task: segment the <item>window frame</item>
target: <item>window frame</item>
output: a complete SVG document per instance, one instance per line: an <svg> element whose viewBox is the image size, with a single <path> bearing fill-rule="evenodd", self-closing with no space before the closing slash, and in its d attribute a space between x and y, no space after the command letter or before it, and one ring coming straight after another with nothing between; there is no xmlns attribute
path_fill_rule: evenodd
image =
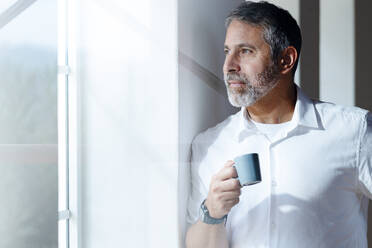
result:
<svg viewBox="0 0 372 248"><path fill-rule="evenodd" d="M78 90L76 72L76 13L77 1L69 0L58 0L58 214L58 247L63 248L77 248L81 247L80 236L80 208L79 193L80 187L78 183L78 177L80 170L78 160L78 107L77 96Z"/></svg>

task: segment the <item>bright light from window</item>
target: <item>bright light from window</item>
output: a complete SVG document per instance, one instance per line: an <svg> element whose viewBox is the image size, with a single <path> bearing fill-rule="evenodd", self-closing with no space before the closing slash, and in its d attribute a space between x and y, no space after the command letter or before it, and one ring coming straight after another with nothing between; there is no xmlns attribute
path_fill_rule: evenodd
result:
<svg viewBox="0 0 372 248"><path fill-rule="evenodd" d="M17 2L17 0L1 0L0 5L0 14L4 12L6 10L11 6Z"/></svg>

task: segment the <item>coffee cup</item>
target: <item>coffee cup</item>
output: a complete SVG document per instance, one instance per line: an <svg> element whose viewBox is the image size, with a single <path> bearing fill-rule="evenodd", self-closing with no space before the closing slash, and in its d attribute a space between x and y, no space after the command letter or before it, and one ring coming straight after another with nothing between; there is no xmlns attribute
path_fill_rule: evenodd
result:
<svg viewBox="0 0 372 248"><path fill-rule="evenodd" d="M250 154L246 154L236 157L234 160L234 166L237 172L238 177L237 178L242 186L252 185L261 182L261 176L259 158L257 153L248 153Z"/></svg>

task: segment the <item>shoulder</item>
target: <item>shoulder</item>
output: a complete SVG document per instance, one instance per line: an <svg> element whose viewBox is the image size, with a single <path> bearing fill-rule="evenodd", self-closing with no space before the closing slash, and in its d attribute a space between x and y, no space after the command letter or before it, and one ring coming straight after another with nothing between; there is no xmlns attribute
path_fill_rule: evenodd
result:
<svg viewBox="0 0 372 248"><path fill-rule="evenodd" d="M370 115L369 111L358 107L350 106L345 106L328 102L321 101L317 100L313 100L315 108L319 114L324 124L331 124L336 123L347 125L355 125L359 126L366 122L367 117Z"/></svg>
<svg viewBox="0 0 372 248"><path fill-rule="evenodd" d="M195 136L192 142L193 149L197 148L200 149L207 148L209 147L220 140L224 140L230 138L231 138L231 136L234 132L235 128L239 121L239 117L240 111L236 113L231 115L221 122L201 132Z"/></svg>

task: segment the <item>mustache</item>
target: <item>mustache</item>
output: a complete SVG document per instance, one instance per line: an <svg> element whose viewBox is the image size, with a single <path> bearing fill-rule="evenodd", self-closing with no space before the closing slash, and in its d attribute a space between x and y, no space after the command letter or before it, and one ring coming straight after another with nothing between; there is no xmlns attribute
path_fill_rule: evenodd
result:
<svg viewBox="0 0 372 248"><path fill-rule="evenodd" d="M226 82L232 80L236 81L240 81L246 83L248 82L247 78L245 76L235 72L230 72L232 73L227 73L224 77L224 78Z"/></svg>

